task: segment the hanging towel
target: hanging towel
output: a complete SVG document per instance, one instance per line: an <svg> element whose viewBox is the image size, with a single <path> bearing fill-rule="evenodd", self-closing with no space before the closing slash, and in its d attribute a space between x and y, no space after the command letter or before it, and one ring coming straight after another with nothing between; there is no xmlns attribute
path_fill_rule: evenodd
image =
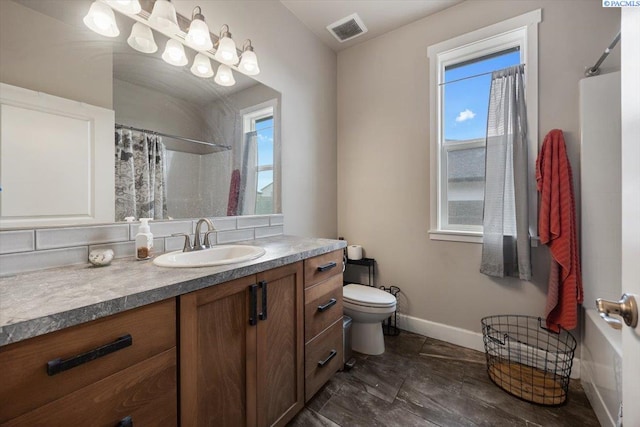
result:
<svg viewBox="0 0 640 427"><path fill-rule="evenodd" d="M549 246L552 256L545 313L548 328L558 332L558 325L569 330L576 329L578 320L578 304L583 303L583 292L578 247L575 206L571 167L567 155L562 130L554 129L546 135L536 163L536 172L537 188L540 194L539 233L541 243Z"/></svg>
<svg viewBox="0 0 640 427"><path fill-rule="evenodd" d="M238 215L238 210L240 187L240 169L234 169L231 176L229 196L228 203L227 216L234 216Z"/></svg>

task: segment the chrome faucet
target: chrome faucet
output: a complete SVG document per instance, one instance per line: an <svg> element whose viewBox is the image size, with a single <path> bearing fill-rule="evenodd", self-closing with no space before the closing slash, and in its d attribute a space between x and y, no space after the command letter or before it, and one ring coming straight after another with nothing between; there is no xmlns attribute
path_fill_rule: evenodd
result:
<svg viewBox="0 0 640 427"><path fill-rule="evenodd" d="M206 249L211 247L210 240L209 236L216 231L214 226L210 220L206 218L202 218L196 223L196 228L194 242L192 247L189 234L184 233L180 233L172 234L173 237L182 236L185 238L185 244L184 242L183 252L188 252L202 250ZM203 223L207 223L207 230L205 233L204 241L201 245L200 240L200 230Z"/></svg>
<svg viewBox="0 0 640 427"><path fill-rule="evenodd" d="M206 249L210 247L209 236L211 233L215 232L215 228L210 220L206 218L201 218L196 225L195 235L193 249L194 251ZM203 244L200 243L200 229L203 223L207 223L207 231L205 232L205 236Z"/></svg>

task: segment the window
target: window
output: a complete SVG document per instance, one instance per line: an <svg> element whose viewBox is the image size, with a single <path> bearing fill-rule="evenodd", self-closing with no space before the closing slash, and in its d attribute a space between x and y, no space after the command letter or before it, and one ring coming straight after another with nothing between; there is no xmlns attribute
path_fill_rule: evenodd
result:
<svg viewBox="0 0 640 427"><path fill-rule="evenodd" d="M275 127L274 105L265 106L262 104L251 109L242 111L245 140L243 147L243 158L249 163L245 169L247 174L245 193L245 208L257 215L264 214L271 214L276 212L277 201L274 196L276 194L274 187L276 183L274 175L275 149L274 151Z"/></svg>
<svg viewBox="0 0 640 427"><path fill-rule="evenodd" d="M430 138L431 152L431 220L430 235L431 239L481 242L484 196L485 143L491 72L522 63L526 64L526 93L528 112L530 159L534 164L537 153L537 59L537 24L541 19L541 11L537 10L429 47L428 51L431 79L430 87L431 133ZM530 165L531 189L535 192L534 166Z"/></svg>

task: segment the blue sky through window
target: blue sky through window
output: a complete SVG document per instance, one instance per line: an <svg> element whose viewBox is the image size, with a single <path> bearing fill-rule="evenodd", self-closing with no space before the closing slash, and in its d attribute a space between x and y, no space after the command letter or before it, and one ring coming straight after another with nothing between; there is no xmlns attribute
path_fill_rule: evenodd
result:
<svg viewBox="0 0 640 427"><path fill-rule="evenodd" d="M486 131L491 74L471 78L456 82L452 81L462 78L493 71L519 64L520 60L520 51L513 51L505 54L446 70L444 76L446 82L451 82L443 86L444 112L444 140L466 140L485 137Z"/></svg>
<svg viewBox="0 0 640 427"><path fill-rule="evenodd" d="M255 128L257 132L258 162L258 166L273 165L273 156L274 148L273 146L274 130L273 116L265 119L257 120L255 124ZM273 182L273 173L272 169L267 171L258 172L258 177L257 190L260 191L267 185Z"/></svg>

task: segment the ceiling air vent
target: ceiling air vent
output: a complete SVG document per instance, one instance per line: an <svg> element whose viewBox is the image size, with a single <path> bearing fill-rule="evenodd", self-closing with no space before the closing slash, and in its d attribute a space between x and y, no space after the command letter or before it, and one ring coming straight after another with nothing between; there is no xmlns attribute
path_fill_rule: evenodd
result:
<svg viewBox="0 0 640 427"><path fill-rule="evenodd" d="M354 13L331 24L326 27L329 32L340 42L345 42L365 33L368 31L361 19L356 13Z"/></svg>

